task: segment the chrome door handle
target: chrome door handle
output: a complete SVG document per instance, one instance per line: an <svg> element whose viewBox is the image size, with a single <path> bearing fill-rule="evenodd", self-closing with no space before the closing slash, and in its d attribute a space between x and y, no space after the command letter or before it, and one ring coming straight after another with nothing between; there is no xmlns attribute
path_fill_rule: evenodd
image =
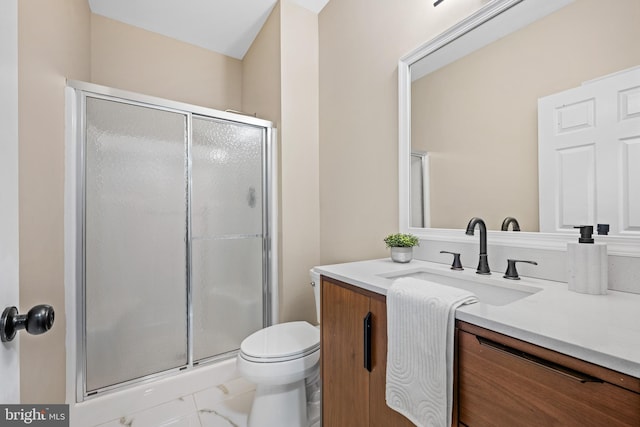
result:
<svg viewBox="0 0 640 427"><path fill-rule="evenodd" d="M5 342L12 341L18 331L24 329L29 333L35 335L41 334L46 332L52 328L54 322L55 314L54 309L49 305L44 304L37 305L30 309L27 314L19 315L17 307L6 307L0 318L0 341Z"/></svg>

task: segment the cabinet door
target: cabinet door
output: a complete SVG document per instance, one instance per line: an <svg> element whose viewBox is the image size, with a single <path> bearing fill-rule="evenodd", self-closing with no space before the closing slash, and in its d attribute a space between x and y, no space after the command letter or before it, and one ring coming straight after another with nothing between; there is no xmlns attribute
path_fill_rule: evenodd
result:
<svg viewBox="0 0 640 427"><path fill-rule="evenodd" d="M322 421L324 426L339 427L369 427L369 373L364 367L363 321L369 312L369 297L332 283L323 278L321 292L321 344L322 396Z"/></svg>
<svg viewBox="0 0 640 427"><path fill-rule="evenodd" d="M370 378L370 427L414 427L414 424L401 414L391 409L386 403L385 395L386 381L387 339L387 330L386 299L381 296L371 297L370 304L370 310L372 314L372 360Z"/></svg>
<svg viewBox="0 0 640 427"><path fill-rule="evenodd" d="M627 390L541 358L470 333L459 330L459 420L469 427L529 426L533 427L546 426L640 426L640 394Z"/></svg>

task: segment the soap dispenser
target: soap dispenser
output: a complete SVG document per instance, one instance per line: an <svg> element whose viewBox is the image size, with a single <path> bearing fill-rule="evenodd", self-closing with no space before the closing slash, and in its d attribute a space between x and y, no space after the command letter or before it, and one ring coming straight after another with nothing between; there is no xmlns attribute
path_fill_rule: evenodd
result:
<svg viewBox="0 0 640 427"><path fill-rule="evenodd" d="M599 295L607 293L608 283L608 269L607 248L605 243L595 243L592 236L593 232L593 226L583 226L573 227L580 229L580 236L577 243L571 242L567 244L568 280L568 289L574 292Z"/></svg>

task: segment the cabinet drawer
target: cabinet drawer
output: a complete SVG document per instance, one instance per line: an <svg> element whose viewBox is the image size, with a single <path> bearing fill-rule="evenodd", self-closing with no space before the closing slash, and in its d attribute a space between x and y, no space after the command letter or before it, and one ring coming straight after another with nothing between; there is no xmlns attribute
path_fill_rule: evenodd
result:
<svg viewBox="0 0 640 427"><path fill-rule="evenodd" d="M640 426L640 394L621 388L580 372L563 367L538 356L534 356L493 341L459 330L458 334L459 380L459 421L468 427L497 426Z"/></svg>

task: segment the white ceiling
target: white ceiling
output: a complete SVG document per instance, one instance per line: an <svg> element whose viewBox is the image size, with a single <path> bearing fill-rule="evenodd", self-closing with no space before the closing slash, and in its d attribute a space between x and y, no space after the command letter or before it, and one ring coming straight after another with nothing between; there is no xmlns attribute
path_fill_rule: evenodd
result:
<svg viewBox="0 0 640 427"><path fill-rule="evenodd" d="M242 59L267 19L277 0L88 0L92 12L121 22L163 35L238 59ZM290 0L318 14L329 0Z"/></svg>

